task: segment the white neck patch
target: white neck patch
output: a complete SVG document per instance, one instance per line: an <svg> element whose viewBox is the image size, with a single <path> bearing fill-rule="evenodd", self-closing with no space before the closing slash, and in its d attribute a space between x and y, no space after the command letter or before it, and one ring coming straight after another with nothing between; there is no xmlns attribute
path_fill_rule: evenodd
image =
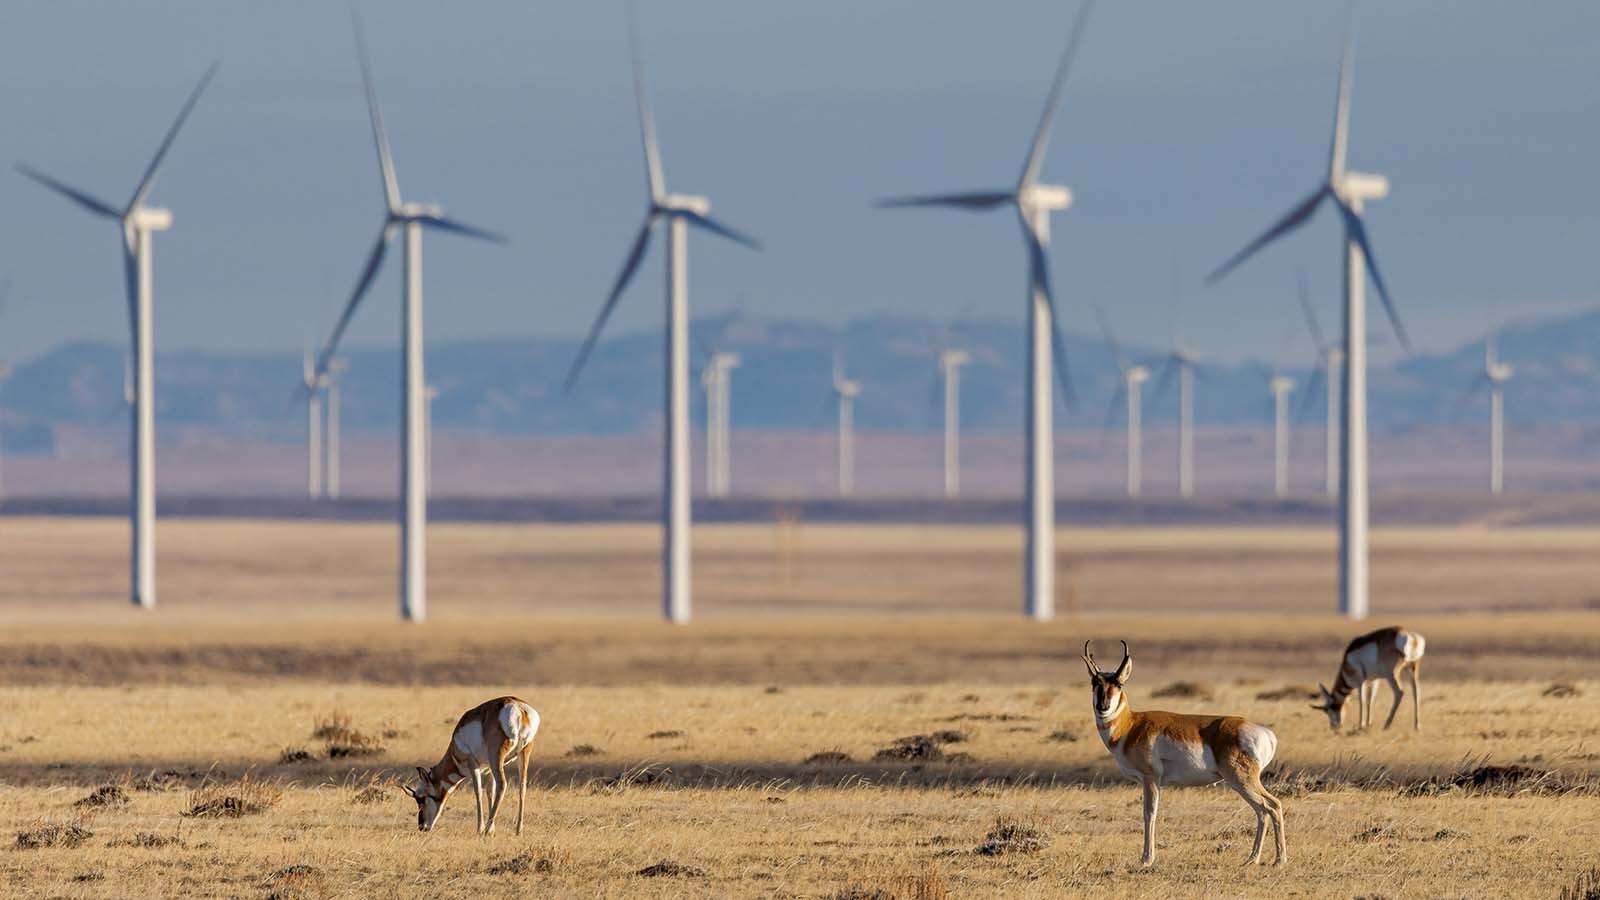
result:
<svg viewBox="0 0 1600 900"><path fill-rule="evenodd" d="M1118 717L1127 706L1125 696L1120 690L1115 702L1109 711L1102 713L1096 705L1094 710L1097 721L1101 723L1108 723Z"/></svg>

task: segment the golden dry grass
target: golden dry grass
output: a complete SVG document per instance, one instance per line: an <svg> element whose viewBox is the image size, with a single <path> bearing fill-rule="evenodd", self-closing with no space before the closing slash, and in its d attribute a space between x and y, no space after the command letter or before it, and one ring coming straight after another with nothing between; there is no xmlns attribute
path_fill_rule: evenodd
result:
<svg viewBox="0 0 1600 900"><path fill-rule="evenodd" d="M0 881L5 897L835 897L1554 896L1600 860L1600 684L1599 535L1592 531L1409 530L1377 534L1374 606L1426 633L1424 729L1334 736L1294 691L1332 676L1351 626L1328 615L1332 542L1315 531L1235 529L1062 531L1063 619L1044 627L1015 620L1018 536L1008 529L801 527L784 537L757 526L697 530L698 625L677 629L654 623L655 532L641 527L434 527L432 621L420 627L392 623L393 528L365 524L163 522L160 610L142 615L122 607L123 526L107 521L0 519ZM1085 638L1130 640L1136 657L1134 706L1239 713L1273 726L1282 744L1269 781L1287 797L1290 866L1242 870L1253 821L1242 801L1218 788L1165 792L1157 868L1139 871L1138 790L1119 779L1092 729L1078 650ZM435 833L416 833L414 806L395 783L438 757L461 710L497 693L519 693L544 714L526 831L478 839L469 797L455 797ZM1489 791L1419 789L1481 764L1523 765L1534 777ZM933 744L970 758L916 763L874 759L901 737L960 731ZM973 853L1001 819L1038 829L1048 841L1038 852ZM239 818L188 816L197 799L245 793L273 801ZM13 848L19 833L72 834L71 825L93 833L74 847ZM356 733L382 748L375 756L328 758L329 739ZM702 876L637 874L663 860L705 870ZM129 801L78 805L108 782ZM1152 695L1181 680L1204 685L1154 701Z"/></svg>

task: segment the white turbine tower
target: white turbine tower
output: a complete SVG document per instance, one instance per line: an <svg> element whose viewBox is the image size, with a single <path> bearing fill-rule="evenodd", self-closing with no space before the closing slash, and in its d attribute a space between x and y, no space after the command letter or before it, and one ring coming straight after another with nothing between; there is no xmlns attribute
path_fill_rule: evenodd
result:
<svg viewBox="0 0 1600 900"><path fill-rule="evenodd" d="M325 409L326 425L324 437L323 490L325 498L338 499L341 492L341 420L340 379L346 368L345 360L333 359L325 375Z"/></svg>
<svg viewBox="0 0 1600 900"><path fill-rule="evenodd" d="M1191 498L1194 492L1194 437L1193 422L1194 376L1199 357L1186 343L1180 331L1175 328L1172 344L1152 398L1153 403L1157 402L1165 393L1174 373L1177 375L1179 387L1179 410L1178 483L1180 497Z"/></svg>
<svg viewBox="0 0 1600 900"><path fill-rule="evenodd" d="M1050 212L1068 209L1073 199L1068 188L1040 183L1038 179L1050 137L1050 127L1093 1L1085 0L1078 14L1056 72L1018 183L1010 189L889 199L878 204L887 207L950 207L981 212L1010 205L1018 212L1029 262L1026 408L1026 533L1024 614L1038 621L1053 619L1055 563L1052 396L1049 373L1055 367L1065 397L1070 401L1071 393L1065 366L1065 357L1050 283L1048 257Z"/></svg>
<svg viewBox="0 0 1600 900"><path fill-rule="evenodd" d="M424 480L426 491L431 497L433 481L433 404L439 395L440 389L434 385L426 385L424 392Z"/></svg>
<svg viewBox="0 0 1600 900"><path fill-rule="evenodd" d="M1274 416L1274 495L1278 498L1286 498L1289 488L1289 429L1288 400L1295 387L1295 380L1274 371L1267 379L1267 386L1273 404Z"/></svg>
<svg viewBox="0 0 1600 900"><path fill-rule="evenodd" d="M1319 380L1324 380L1326 389L1326 416L1324 450L1324 482L1326 495L1336 495L1338 480L1339 413L1340 379L1339 374L1343 360L1343 349L1339 342L1325 340L1309 298L1309 291L1303 270L1299 275L1299 299L1311 337L1315 346L1317 357L1302 400L1302 410L1308 406L1316 394Z"/></svg>
<svg viewBox="0 0 1600 900"><path fill-rule="evenodd" d="M859 382L846 378L839 357L835 354L831 385L837 408L837 434L836 441L838 473L837 478L837 491L842 498L852 496L854 491L854 421L853 413L855 398L860 395L861 387Z"/></svg>
<svg viewBox="0 0 1600 900"><path fill-rule="evenodd" d="M729 493L731 478L730 402L732 370L738 367L741 361L739 354L725 351L712 351L701 370L701 382L705 393L706 415L706 482L708 496L725 497Z"/></svg>
<svg viewBox="0 0 1600 900"><path fill-rule="evenodd" d="M131 385L133 398L131 422L131 602L146 610L156 604L155 577L155 457L153 382L153 278L152 255L154 233L171 228L172 216L170 210L146 205L160 165L184 123L218 68L214 62L188 97L162 141L128 203L120 209L19 162L18 169L25 176L61 194L96 215L119 222L132 352Z"/></svg>
<svg viewBox="0 0 1600 900"><path fill-rule="evenodd" d="M308 346L305 351L302 362L302 378L307 416L307 487L308 497L314 500L322 497L324 488L323 468L325 460L322 439L323 411L323 400L328 379L317 377L313 350Z"/></svg>
<svg viewBox="0 0 1600 900"><path fill-rule="evenodd" d="M1492 496L1500 496L1503 491L1503 392L1505 383L1512 378L1514 371L1512 365L1498 361L1495 337L1492 333L1486 338L1484 368L1482 373L1473 385L1472 392L1487 388L1490 399L1490 432L1489 487Z"/></svg>
<svg viewBox="0 0 1600 900"><path fill-rule="evenodd" d="M1118 385L1108 405L1104 431L1108 430L1118 412L1119 405L1125 401L1126 427L1126 493L1129 498L1138 498L1142 491L1142 385L1148 381L1151 373L1147 367L1127 361L1123 356L1104 308L1094 299L1093 306L1102 334L1110 349L1118 374Z"/></svg>
<svg viewBox="0 0 1600 900"><path fill-rule="evenodd" d="M1363 202L1388 195L1388 181L1384 177L1346 170L1354 6L1345 39L1327 174L1322 184L1273 226L1211 274L1207 282L1214 284L1263 247L1308 221L1324 201L1332 201L1344 224L1343 253L1345 294L1343 339L1344 362L1341 402L1339 584L1338 608L1341 614L1353 619L1364 619L1369 612L1367 417L1365 276L1370 274L1402 346L1410 346L1375 262L1362 218Z"/></svg>
<svg viewBox="0 0 1600 900"><path fill-rule="evenodd" d="M621 295L638 268L658 222L667 223L667 279L665 329L665 410L663 512L663 616L671 623L686 624L692 616L689 545L690 511L688 380L687 244L688 226L692 225L757 250L759 242L710 218L710 200L704 197L667 193L651 113L644 89L644 74L637 47L635 12L631 4L628 9L629 35L649 195L646 213L623 267L575 359L565 383L571 389Z"/></svg>
<svg viewBox="0 0 1600 900"><path fill-rule="evenodd" d="M385 199L384 220L355 287L319 357L316 372L318 378L328 373L339 341L383 262L389 243L397 232L403 232L402 341L400 509L401 541L400 613L403 620L419 622L426 618L426 520L425 387L423 328L422 237L425 227L503 244L502 236L446 217L438 206L402 202L393 161L376 94L359 19L355 20L355 35Z"/></svg>
<svg viewBox="0 0 1600 900"><path fill-rule="evenodd" d="M943 454L944 496L953 498L960 494L960 368L970 362L970 354L962 350L947 347L939 352L939 366L943 387Z"/></svg>

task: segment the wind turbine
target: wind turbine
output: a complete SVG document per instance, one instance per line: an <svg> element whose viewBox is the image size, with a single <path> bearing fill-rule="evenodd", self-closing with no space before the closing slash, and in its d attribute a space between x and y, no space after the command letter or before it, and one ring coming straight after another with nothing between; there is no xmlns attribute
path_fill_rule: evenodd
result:
<svg viewBox="0 0 1600 900"><path fill-rule="evenodd" d="M320 378L329 372L338 343L382 263L394 233L403 231L402 342L400 515L401 539L400 615L404 620L418 622L426 619L426 478L423 332L422 235L425 227L503 244L501 235L445 217L437 205L403 202L373 81L359 18L353 17L356 42L385 199L384 219L356 285L317 361L316 376Z"/></svg>
<svg viewBox="0 0 1600 900"><path fill-rule="evenodd" d="M425 488L430 496L432 492L433 476L433 404L439 395L440 389L434 385L426 385L424 392L424 475Z"/></svg>
<svg viewBox="0 0 1600 900"><path fill-rule="evenodd" d="M325 498L338 499L341 492L341 420L340 379L347 366L344 360L336 358L330 362L325 378L325 410L326 424L324 440L323 488Z"/></svg>
<svg viewBox="0 0 1600 900"><path fill-rule="evenodd" d="M1486 339L1484 369L1472 386L1472 394L1487 387L1490 398L1490 437L1489 482L1490 491L1493 496L1500 496L1503 491L1503 396L1504 384L1512 378L1515 370L1511 365L1500 361L1497 356L1495 336L1492 332Z"/></svg>
<svg viewBox="0 0 1600 900"><path fill-rule="evenodd" d="M326 379L317 377L313 350L308 346L304 353L302 363L302 377L307 415L307 492L310 499L319 499L323 494L323 463L322 426L323 406L322 401L326 386Z"/></svg>
<svg viewBox="0 0 1600 900"><path fill-rule="evenodd" d="M741 315L737 309L724 320L712 342L701 344L702 362L700 368L700 382L705 394L705 413L706 493L713 497L725 497L729 493L731 482L731 372L742 363L739 354L721 349L728 332Z"/></svg>
<svg viewBox="0 0 1600 900"><path fill-rule="evenodd" d="M1317 391L1319 380L1325 381L1326 390L1326 413L1324 456L1325 491L1330 497L1336 494L1338 479L1339 414L1340 378L1333 376L1342 366L1344 352L1339 342L1325 340L1310 300L1304 270L1299 273L1299 301L1318 356L1302 399L1302 409L1311 402Z"/></svg>
<svg viewBox="0 0 1600 900"><path fill-rule="evenodd" d="M837 437L836 441L838 469L837 487L840 497L853 496L854 457L853 410L855 398L860 394L861 386L859 382L846 378L837 352L833 360L832 387L837 409Z"/></svg>
<svg viewBox="0 0 1600 900"><path fill-rule="evenodd" d="M1274 410L1274 495L1279 499L1288 495L1289 475L1289 433L1288 400L1296 385L1292 378L1273 371L1266 381Z"/></svg>
<svg viewBox="0 0 1600 900"><path fill-rule="evenodd" d="M691 594L689 544L690 505L688 395L687 228L692 225L757 250L759 242L710 218L710 201L705 197L667 193L652 116L644 88L644 74L638 51L636 15L631 3L628 8L628 29L648 188L646 214L622 269L576 357L565 382L570 391L623 292L638 269L658 221L667 224L667 272L665 346L666 362L663 525L663 616L672 623L687 624L691 615Z"/></svg>
<svg viewBox="0 0 1600 900"><path fill-rule="evenodd" d="M20 162L17 167L21 174L62 195L96 215L119 222L132 351L132 378L133 410L131 418L131 602L146 610L156 604L155 577L155 505L154 484L155 462L153 381L153 283L152 256L154 232L169 230L173 219L170 210L146 205L160 165L194 106L216 73L218 64L213 63L187 98L144 173L128 203L120 209Z"/></svg>
<svg viewBox="0 0 1600 900"><path fill-rule="evenodd" d="M1142 365L1125 361L1105 310L1097 300L1092 300L1101 333L1110 348L1118 374L1118 386L1108 405L1106 423L1108 428L1116 414L1119 403L1125 401L1127 435L1126 492L1129 498L1139 498L1142 490L1142 409L1141 396L1142 386L1150 377L1150 370Z"/></svg>
<svg viewBox="0 0 1600 900"><path fill-rule="evenodd" d="M1085 0L1078 14L1060 61L1017 185L1001 190L896 198L878 202L881 207L950 207L977 212L1009 206L1017 209L1029 261L1028 324L1027 342L1028 358L1025 492L1026 496L1026 534L1024 614L1040 622L1054 618L1054 575L1055 571L1052 395L1049 379L1053 361L1065 397L1070 402L1071 392L1065 366L1065 355L1050 284L1048 256L1050 212L1068 209L1073 195L1067 188L1038 182L1050 135L1050 127L1093 1Z"/></svg>
<svg viewBox="0 0 1600 900"><path fill-rule="evenodd" d="M1344 224L1343 251L1345 295L1343 345L1344 365L1341 398L1339 585L1338 607L1341 614L1353 619L1364 619L1369 611L1367 418L1365 274L1369 272L1389 319L1402 345L1409 348L1406 334L1374 260L1362 216L1364 201L1386 197L1390 183L1383 176L1347 171L1346 161L1354 22L1353 4L1345 37L1327 173L1323 182L1279 221L1211 274L1207 281L1213 285L1257 251L1308 221L1325 200L1333 203Z"/></svg>
<svg viewBox="0 0 1600 900"><path fill-rule="evenodd" d="M1192 498L1194 490L1194 456L1193 401L1194 376L1199 357L1187 344L1180 330L1175 324L1171 346L1152 398L1154 404L1165 394L1175 372L1179 386L1179 429L1178 480L1180 497Z"/></svg>
<svg viewBox="0 0 1600 900"><path fill-rule="evenodd" d="M943 453L944 493L946 497L956 497L959 493L960 459L959 452L960 430L960 368L970 362L970 354L963 350L948 347L941 350L939 356L939 368L943 386Z"/></svg>

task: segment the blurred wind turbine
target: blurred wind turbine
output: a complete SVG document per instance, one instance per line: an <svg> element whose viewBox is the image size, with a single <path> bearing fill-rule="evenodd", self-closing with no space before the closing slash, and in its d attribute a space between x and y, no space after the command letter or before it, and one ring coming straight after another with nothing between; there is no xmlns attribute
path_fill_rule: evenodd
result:
<svg viewBox="0 0 1600 900"><path fill-rule="evenodd" d="M939 368L943 386L943 454L944 496L953 498L959 495L960 463L960 368L970 362L970 354L962 349L944 348L939 353Z"/></svg>
<svg viewBox="0 0 1600 900"><path fill-rule="evenodd" d="M328 373L341 338L382 263L391 240L397 232L403 232L402 342L400 510L401 541L400 614L405 621L419 622L426 618L426 479L423 329L422 238L424 227L503 244L502 236L446 217L437 205L403 202L367 55L360 19L353 14L355 36L385 200L384 219L356 285L318 359L315 374L318 380Z"/></svg>
<svg viewBox="0 0 1600 900"><path fill-rule="evenodd" d="M861 384L845 377L839 355L835 352L832 376L832 388L837 408L837 437L836 441L838 470L837 481L838 494L842 497L853 496L854 481L853 407L855 399L861 392Z"/></svg>
<svg viewBox="0 0 1600 900"><path fill-rule="evenodd" d="M1295 387L1293 379L1274 371L1267 379L1267 386L1273 403L1274 415L1274 495L1278 498L1287 497L1289 482L1289 432L1288 399Z"/></svg>
<svg viewBox="0 0 1600 900"><path fill-rule="evenodd" d="M320 499L323 494L323 475L324 453L322 441L323 396L326 388L326 379L319 379L315 366L313 349L308 345L303 355L302 366L302 377L307 415L307 492L310 499Z"/></svg>
<svg viewBox="0 0 1600 900"><path fill-rule="evenodd" d="M1092 301L1102 336L1110 348L1118 374L1118 385L1108 405L1105 426L1108 430L1118 411L1119 402L1126 401L1126 491L1128 498L1138 498L1142 490L1142 408L1141 397L1142 385L1151 377L1148 367L1126 361L1103 306L1096 299Z"/></svg>
<svg viewBox="0 0 1600 900"><path fill-rule="evenodd" d="M1000 190L895 198L879 201L880 207L951 207L979 212L1009 206L1017 210L1029 259L1027 420L1026 433L1026 533L1024 614L1040 622L1054 618L1054 580L1055 571L1053 450L1054 442L1050 372L1054 366L1065 398L1070 404L1072 395L1050 282L1048 257L1050 212L1068 209L1072 202L1070 189L1038 182L1050 136L1050 130L1093 0L1085 0L1079 11L1060 61L1017 185Z"/></svg>
<svg viewBox="0 0 1600 900"><path fill-rule="evenodd" d="M702 358L700 381L705 394L705 413L706 493L712 497L726 497L731 485L731 386L732 370L738 367L741 361L739 354L721 349L729 330L738 319L741 312L736 310L727 317L710 343L701 345Z"/></svg>
<svg viewBox="0 0 1600 900"><path fill-rule="evenodd" d="M323 482L324 497L337 500L341 491L340 479L341 459L341 422L340 379L347 366L344 360L335 358L330 363L325 376L325 409L326 425L323 446L324 451Z"/></svg>
<svg viewBox="0 0 1600 900"><path fill-rule="evenodd" d="M1490 491L1493 496L1500 496L1503 491L1503 396L1504 384L1512 378L1514 371L1512 365L1498 361L1495 336L1492 332L1486 339L1484 367L1482 374L1475 380L1471 388L1471 393L1487 388L1490 396L1490 437L1489 482Z"/></svg>
<svg viewBox="0 0 1600 900"><path fill-rule="evenodd" d="M644 73L638 50L636 11L631 2L628 7L628 30L647 179L648 193L646 213L623 267L577 355L565 381L570 391L624 290L639 267L657 222L667 224L667 273L665 347L666 366L663 525L663 616L672 623L687 624L691 615L690 557L689 552L690 507L688 390L687 239L689 224L754 249L761 249L758 241L709 218L710 200L704 197L667 193L652 116L644 88Z"/></svg>
<svg viewBox="0 0 1600 900"><path fill-rule="evenodd" d="M1165 394L1174 374L1178 376L1179 392L1179 426L1178 481L1180 497L1192 498L1194 490L1194 457L1193 398L1194 374L1200 357L1186 344L1175 312L1172 343L1152 397L1152 405Z"/></svg>
<svg viewBox="0 0 1600 900"><path fill-rule="evenodd" d="M427 385L424 392L424 479L426 490L431 497L433 480L433 404L441 391L436 385Z"/></svg>
<svg viewBox="0 0 1600 900"><path fill-rule="evenodd" d="M154 484L155 462L153 378L153 286L152 253L154 233L170 229L173 218L169 210L146 205L161 163L184 123L218 69L218 63L212 63L188 97L144 173L128 203L120 209L20 162L16 168L25 176L62 195L92 213L119 222L132 353L131 480L131 602L146 610L156 604L155 579L155 503Z"/></svg>
<svg viewBox="0 0 1600 900"><path fill-rule="evenodd" d="M1338 611L1351 619L1364 619L1369 612L1367 419L1365 275L1370 274L1391 323L1403 346L1410 348L1406 334L1374 260L1362 216L1364 201L1386 197L1390 183L1383 176L1347 171L1346 162L1355 6L1352 2L1344 45L1328 167L1324 182L1267 231L1209 275L1208 283L1214 284L1263 247L1306 223L1326 199L1338 210L1344 225L1344 360L1341 414L1339 581Z"/></svg>

